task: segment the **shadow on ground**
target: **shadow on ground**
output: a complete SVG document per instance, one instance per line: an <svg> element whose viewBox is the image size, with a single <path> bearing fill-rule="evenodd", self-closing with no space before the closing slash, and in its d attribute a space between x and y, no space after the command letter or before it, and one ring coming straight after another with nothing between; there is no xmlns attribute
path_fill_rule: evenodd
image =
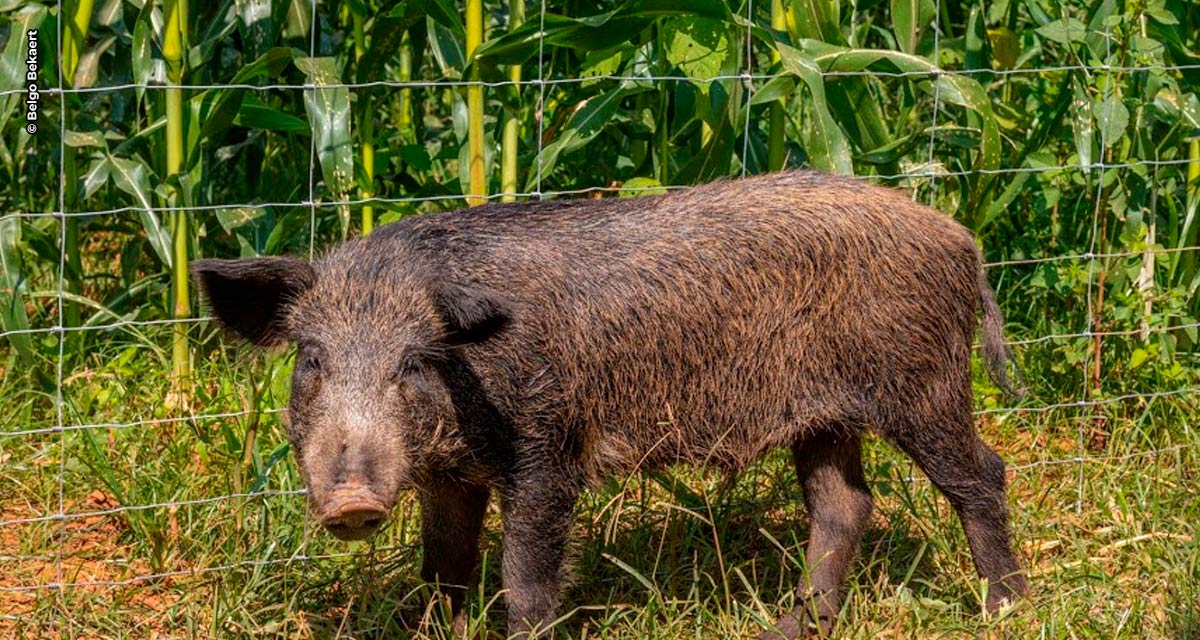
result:
<svg viewBox="0 0 1200 640"><path fill-rule="evenodd" d="M619 610L640 612L653 597L659 604L689 602L715 616L727 614L733 608L752 607L756 597L773 616L791 603L793 590L804 574L802 560L808 527L794 476L789 473L749 473L734 483L712 484L701 494L692 489L697 483L675 481L671 475L649 474L623 486L616 482L581 502L575 538L573 580L564 591L561 612L575 612L557 627L559 637L580 637L585 627L595 628ZM306 621L311 638L454 637L432 600L433 591L418 578L419 550L344 566L332 579L312 581L292 604L294 613ZM922 596L934 574L929 553L922 553L924 540L899 521L885 528L877 520L867 532L851 580L866 584L907 582L916 596ZM504 611L498 562L501 538L498 522L491 522L485 535L482 587L472 594L469 608L478 637L503 637ZM935 594L939 600L962 600L968 609L973 597L965 586L960 592Z"/></svg>

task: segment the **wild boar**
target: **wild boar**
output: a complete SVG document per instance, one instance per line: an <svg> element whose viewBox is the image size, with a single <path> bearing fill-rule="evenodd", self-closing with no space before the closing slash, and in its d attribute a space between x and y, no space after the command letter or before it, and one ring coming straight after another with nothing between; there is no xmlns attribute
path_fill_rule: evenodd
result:
<svg viewBox="0 0 1200 640"><path fill-rule="evenodd" d="M905 451L949 500L962 521L978 573L990 583L985 607L995 609L1028 590L1010 543L1003 461L979 439L973 424L970 356L980 317L984 360L998 383L1007 385L1003 322L971 233L948 217L895 191L818 173L795 171L720 182L655 197L492 204L451 213L411 217L336 247L312 262L288 257L196 261L192 267L221 325L257 345L297 344L288 429L314 514L333 535L349 540L367 537L384 522L400 490L416 489L423 511L423 578L445 586L453 611L460 611L477 562L478 542L490 493L498 493L503 523L503 572L510 634L534 636L555 618L573 507L581 492L612 475L682 463L738 470L777 447L791 447L811 522L802 604L762 634L765 639L827 632L840 607L847 574L873 506L861 461L861 438L870 429Z"/></svg>

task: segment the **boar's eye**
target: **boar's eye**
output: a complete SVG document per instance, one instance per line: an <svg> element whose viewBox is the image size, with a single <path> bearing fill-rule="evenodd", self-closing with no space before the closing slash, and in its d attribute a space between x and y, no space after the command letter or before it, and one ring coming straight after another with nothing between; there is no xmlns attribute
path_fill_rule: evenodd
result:
<svg viewBox="0 0 1200 640"><path fill-rule="evenodd" d="M296 367L302 371L307 372L318 372L321 368L321 361L319 349L311 346L302 346L299 352Z"/></svg>
<svg viewBox="0 0 1200 640"><path fill-rule="evenodd" d="M424 366L420 359L414 356L410 356L403 359L396 368L392 376L393 382L398 382L418 376L422 374Z"/></svg>

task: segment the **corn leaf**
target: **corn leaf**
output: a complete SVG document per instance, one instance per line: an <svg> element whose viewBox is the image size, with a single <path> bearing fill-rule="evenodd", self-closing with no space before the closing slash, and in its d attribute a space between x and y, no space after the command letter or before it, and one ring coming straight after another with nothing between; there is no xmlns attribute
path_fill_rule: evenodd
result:
<svg viewBox="0 0 1200 640"><path fill-rule="evenodd" d="M349 91L344 87L324 87L340 83L338 65L332 57L296 58L296 65L317 88L305 92L305 104L316 147L316 154L319 161L327 190L340 198L353 188L354 166L353 139L351 133L351 113Z"/></svg>

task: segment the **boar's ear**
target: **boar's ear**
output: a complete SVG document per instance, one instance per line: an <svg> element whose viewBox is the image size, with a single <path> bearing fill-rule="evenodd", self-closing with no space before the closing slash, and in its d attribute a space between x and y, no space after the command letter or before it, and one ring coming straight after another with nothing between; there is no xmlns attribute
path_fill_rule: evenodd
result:
<svg viewBox="0 0 1200 640"><path fill-rule="evenodd" d="M197 260L191 264L191 270L203 289L218 320L223 326L256 345L269 346L280 344L286 340L283 323L283 308L295 296L312 286L315 280L315 273L309 263L300 259L288 257L266 257L240 260Z"/></svg>
<svg viewBox="0 0 1200 640"><path fill-rule="evenodd" d="M434 287L433 300L446 327L445 342L452 346L482 342L505 328L512 321L512 309L510 303L495 291L477 286L443 282Z"/></svg>

